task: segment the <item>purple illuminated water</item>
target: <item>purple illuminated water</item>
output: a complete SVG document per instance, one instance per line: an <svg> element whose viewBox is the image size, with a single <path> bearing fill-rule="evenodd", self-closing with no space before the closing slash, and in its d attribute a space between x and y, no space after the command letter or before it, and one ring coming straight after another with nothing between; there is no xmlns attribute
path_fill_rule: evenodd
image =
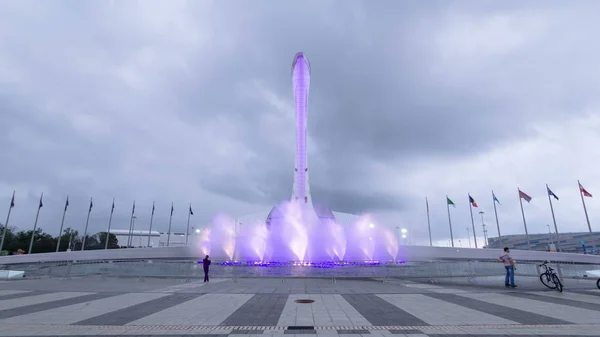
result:
<svg viewBox="0 0 600 337"><path fill-rule="evenodd" d="M370 215L358 216L352 224L341 224L329 219L319 219L311 206L299 201L286 201L278 207L281 216L272 218L269 229L265 220L246 224L242 227L237 227L234 219L225 215L216 216L209 228L202 229L192 240L199 256L210 255L216 260L225 260L231 263L241 263L261 265L276 263L282 263L304 265L340 264L340 261L359 261L373 263L401 260L398 241L392 229L375 223Z"/></svg>

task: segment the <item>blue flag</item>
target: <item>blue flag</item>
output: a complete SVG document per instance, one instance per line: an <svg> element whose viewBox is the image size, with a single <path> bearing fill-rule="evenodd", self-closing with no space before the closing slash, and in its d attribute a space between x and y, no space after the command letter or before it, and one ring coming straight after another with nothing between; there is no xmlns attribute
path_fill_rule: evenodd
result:
<svg viewBox="0 0 600 337"><path fill-rule="evenodd" d="M559 199L549 188L548 186L547 189L548 195L553 197L558 201Z"/></svg>
<svg viewBox="0 0 600 337"><path fill-rule="evenodd" d="M493 192L493 201L496 202L501 205L501 204Z"/></svg>

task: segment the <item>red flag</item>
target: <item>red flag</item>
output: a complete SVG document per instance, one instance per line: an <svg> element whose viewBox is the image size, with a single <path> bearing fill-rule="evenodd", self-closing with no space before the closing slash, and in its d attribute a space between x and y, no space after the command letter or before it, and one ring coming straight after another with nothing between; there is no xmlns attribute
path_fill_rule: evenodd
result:
<svg viewBox="0 0 600 337"><path fill-rule="evenodd" d="M590 193L579 183L579 187L580 191L583 195L584 196L588 197L592 197L592 194Z"/></svg>
<svg viewBox="0 0 600 337"><path fill-rule="evenodd" d="M475 200L469 195L469 201L472 205L474 207L478 207L478 206Z"/></svg>

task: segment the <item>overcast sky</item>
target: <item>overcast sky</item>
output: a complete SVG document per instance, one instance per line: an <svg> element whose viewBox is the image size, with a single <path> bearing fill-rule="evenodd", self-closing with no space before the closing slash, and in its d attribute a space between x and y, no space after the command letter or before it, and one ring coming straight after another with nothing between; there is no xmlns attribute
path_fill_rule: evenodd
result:
<svg viewBox="0 0 600 337"><path fill-rule="evenodd" d="M502 204L498 209L503 234L523 234L517 186L534 198L524 205L530 233L547 233L551 219L545 186L546 182L561 199L554 203L559 231L586 231L587 227L577 186L578 178L594 198L586 198L592 228L600 230L600 182L598 167L600 151L600 49L598 41L600 3L595 1L326 1L71 1L0 1L0 206L0 223L4 221L13 189L17 193L10 224L25 229L32 228L40 192L45 196L38 226L57 234L66 194L71 199L66 225L83 231L90 196L94 198L89 231L106 230L112 197L116 204L113 228L127 228L132 200L136 199L137 228L147 228L153 199L156 203L155 229L166 231L171 201L175 202L174 230L185 230L188 202L193 208L192 226L206 226L218 212L234 216L261 211L291 196L294 156L294 122L290 68L294 53L304 51L312 63L309 121L309 158L313 200L340 212L375 213L383 225L407 227L415 243L428 243L425 198L430 198L433 239L445 245L449 236L445 199L446 193L457 205L451 209L456 238L465 240L470 222L467 193L471 193L481 208L475 210L478 235L482 236L478 210L484 210L491 236L496 236L491 193L492 188Z"/></svg>

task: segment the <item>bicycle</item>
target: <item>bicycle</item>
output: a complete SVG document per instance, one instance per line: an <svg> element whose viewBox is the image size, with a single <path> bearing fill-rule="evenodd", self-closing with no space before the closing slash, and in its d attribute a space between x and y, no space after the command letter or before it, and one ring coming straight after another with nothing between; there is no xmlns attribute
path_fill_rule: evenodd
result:
<svg viewBox="0 0 600 337"><path fill-rule="evenodd" d="M563 289L563 286L558 276L551 267L547 266L548 261L544 261L544 262L538 266L542 267L546 270L540 274L540 280L544 285L550 289L555 289L562 293Z"/></svg>

